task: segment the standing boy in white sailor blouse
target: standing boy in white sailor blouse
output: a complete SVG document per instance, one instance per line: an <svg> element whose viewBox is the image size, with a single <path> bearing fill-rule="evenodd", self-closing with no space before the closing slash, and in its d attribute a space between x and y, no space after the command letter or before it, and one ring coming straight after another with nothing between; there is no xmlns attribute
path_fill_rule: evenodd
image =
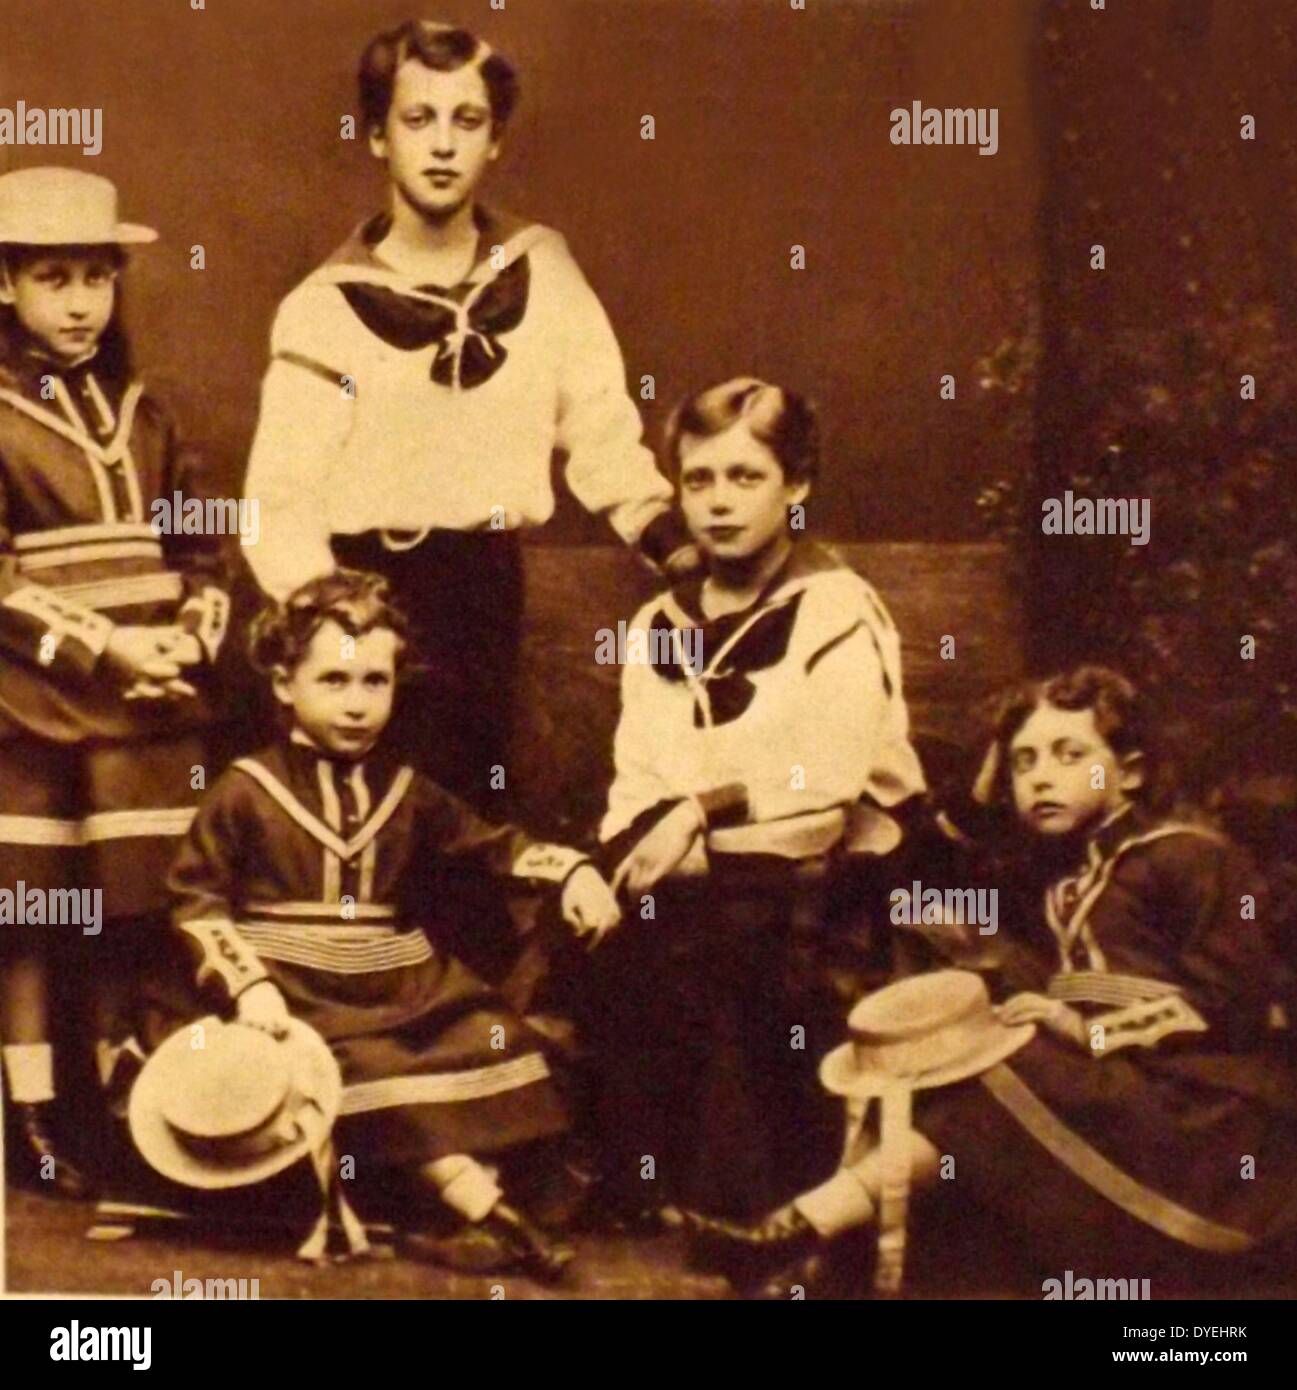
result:
<svg viewBox="0 0 1297 1390"><path fill-rule="evenodd" d="M475 197L517 98L512 68L477 37L452 26L413 21L372 41L360 62L360 97L372 153L386 164L391 193L389 210L371 219L284 300L277 315L245 492L260 501L263 538L247 554L261 588L277 599L339 564L383 572L416 625L430 660L431 678L396 735L411 756L453 790L481 805L507 755L523 596L519 530L544 524L554 511L550 458L557 447L567 453L566 479L574 495L656 565L678 564L688 556L687 538L671 513L672 490L641 441L641 420L626 391L622 358L606 314L557 231L484 208Z"/></svg>

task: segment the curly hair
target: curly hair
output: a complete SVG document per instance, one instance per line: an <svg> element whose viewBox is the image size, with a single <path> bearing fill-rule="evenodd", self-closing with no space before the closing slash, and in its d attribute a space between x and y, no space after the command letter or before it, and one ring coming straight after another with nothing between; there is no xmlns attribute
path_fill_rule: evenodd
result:
<svg viewBox="0 0 1297 1390"><path fill-rule="evenodd" d="M706 438L719 434L743 418L752 436L768 447L777 458L787 483L794 484L812 481L819 467L820 441L817 413L809 400L792 390L751 377L740 377L691 395L674 411L668 423L665 441L667 471L672 480L678 480L681 464L681 445L684 437Z"/></svg>
<svg viewBox="0 0 1297 1390"><path fill-rule="evenodd" d="M1146 750L1146 730L1141 697L1132 682L1113 669L1098 665L1084 665L1042 679L1025 681L1009 689L999 699L992 717L993 737L1001 753L995 792L997 802L1007 795L1009 783L1008 748L1014 736L1037 709L1046 704L1065 711L1092 710L1097 731L1119 757Z"/></svg>
<svg viewBox="0 0 1297 1390"><path fill-rule="evenodd" d="M388 580L375 573L342 568L302 585L283 603L270 604L254 619L250 629L248 649L252 666L265 675L281 669L290 673L302 662L317 631L330 620L355 638L376 630L390 630L398 637L397 658L399 667L407 647L408 619L390 598Z"/></svg>
<svg viewBox="0 0 1297 1390"><path fill-rule="evenodd" d="M411 20L374 38L362 54L358 75L360 104L366 129L381 129L385 126L391 105L397 70L412 58L431 70L447 72L475 63L485 83L492 115L493 133L498 137L516 106L519 93L518 79L512 65L483 41L465 29L444 23Z"/></svg>

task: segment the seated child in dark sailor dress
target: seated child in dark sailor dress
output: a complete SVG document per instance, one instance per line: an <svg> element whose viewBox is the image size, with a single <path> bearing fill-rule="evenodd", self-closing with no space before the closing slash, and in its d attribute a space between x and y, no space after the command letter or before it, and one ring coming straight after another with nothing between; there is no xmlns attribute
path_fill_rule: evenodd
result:
<svg viewBox="0 0 1297 1390"><path fill-rule="evenodd" d="M259 754L236 761L206 796L171 874L176 923L199 954L199 980L225 999L242 1022L275 1031L288 1011L324 1036L340 1063L344 1085L338 1143L374 1167L405 1168L498 1247L500 1260L552 1274L571 1253L551 1244L513 1205L504 1203L496 1174L483 1162L564 1133L568 1116L550 1073L541 1039L460 962L437 949L436 906L413 894L426 862L448 856L476 860L498 875L562 886L562 913L579 933L603 934L619 917L611 892L592 866L575 850L534 841L516 826L488 824L382 746L403 649L404 618L387 600L386 583L380 576L342 570L310 583L257 620L252 636L253 662L271 675L275 695L292 721L287 738ZM435 1243L413 1252L439 1257Z"/></svg>
<svg viewBox="0 0 1297 1390"><path fill-rule="evenodd" d="M1138 727L1135 691L1124 678L1102 667L1087 667L1010 693L1000 711L995 742L979 779L981 803L1010 799L1030 857L1053 865L1038 920L1001 924L1000 1023L1038 1025L1035 1036L1011 1056L968 1080L914 1092L909 1171L914 1184L927 1184L952 1162L957 1181L935 1183L946 1203L973 1204L1018 1235L1046 1272L1181 1273L1192 1254L1238 1255L1293 1227L1296 1211L1297 1103L1290 1063L1267 1035L1269 994L1276 968L1258 875L1242 851L1203 826L1158 819L1140 806L1146 739ZM886 1191L877 1144L781 1210L752 1226L692 1217L694 1227L740 1281L769 1275L770 1294L798 1281L827 1239L873 1220Z"/></svg>

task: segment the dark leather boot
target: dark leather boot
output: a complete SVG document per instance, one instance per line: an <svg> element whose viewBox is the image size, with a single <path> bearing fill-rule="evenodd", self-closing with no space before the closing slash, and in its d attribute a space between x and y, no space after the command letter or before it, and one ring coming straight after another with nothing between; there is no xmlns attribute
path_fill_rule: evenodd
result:
<svg viewBox="0 0 1297 1390"><path fill-rule="evenodd" d="M790 1206L754 1221L740 1221L712 1217L686 1209L681 1214L690 1238L691 1262L700 1268L721 1273L740 1290L751 1290L773 1277L794 1268L816 1253L823 1240L796 1209Z"/></svg>
<svg viewBox="0 0 1297 1390"><path fill-rule="evenodd" d="M561 1282L567 1267L575 1257L575 1249L568 1244L552 1240L520 1211L499 1200L481 1224L487 1230L511 1240L518 1253L520 1268L543 1282L553 1284Z"/></svg>
<svg viewBox="0 0 1297 1390"><path fill-rule="evenodd" d="M91 1182L65 1155L61 1145L53 1136L50 1102L24 1102L13 1105L21 1142L19 1161L26 1170L35 1188L69 1199L85 1199L94 1194Z"/></svg>

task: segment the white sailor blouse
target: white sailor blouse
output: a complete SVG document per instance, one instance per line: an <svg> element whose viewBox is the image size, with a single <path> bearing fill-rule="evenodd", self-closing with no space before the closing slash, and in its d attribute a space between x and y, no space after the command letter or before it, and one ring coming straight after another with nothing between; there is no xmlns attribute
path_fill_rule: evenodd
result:
<svg viewBox="0 0 1297 1390"><path fill-rule="evenodd" d="M633 825L645 830L661 809L689 796L696 799L712 824L782 825L791 829L790 844L800 843L796 818L841 809L852 848L882 854L897 845L901 830L885 810L924 790L923 772L911 743L902 685L899 636L877 593L827 546L799 541L785 566L749 610L710 622L701 617L696 579L644 605L628 628L622 684L622 706L614 744L615 773L599 838L607 844ZM776 829L752 841L752 848L788 854Z"/></svg>
<svg viewBox="0 0 1297 1390"><path fill-rule="evenodd" d="M384 264L373 249L391 224L385 216L371 220L283 301L276 316L245 492L260 502L262 540L249 558L261 588L278 599L333 568L329 536L364 532L505 529L542 525L555 510L550 464L555 449L566 453L565 480L585 509L606 514L614 529L655 564L667 561L687 540L671 506L673 492L641 440L641 419L626 390L623 360L607 316L558 231L478 208L479 260L467 279L453 288L419 285Z"/></svg>
<svg viewBox="0 0 1297 1390"><path fill-rule="evenodd" d="M209 715L207 700L123 702L119 683L103 678L99 661L115 624L180 624L198 637L208 662L214 662L227 629L229 605L218 536L184 534L156 525L155 501L207 497L201 460L181 442L169 415L138 380L124 381L99 366L97 357L69 368L28 350L0 368L0 738L24 732L68 744L90 738L126 738L191 726Z"/></svg>

